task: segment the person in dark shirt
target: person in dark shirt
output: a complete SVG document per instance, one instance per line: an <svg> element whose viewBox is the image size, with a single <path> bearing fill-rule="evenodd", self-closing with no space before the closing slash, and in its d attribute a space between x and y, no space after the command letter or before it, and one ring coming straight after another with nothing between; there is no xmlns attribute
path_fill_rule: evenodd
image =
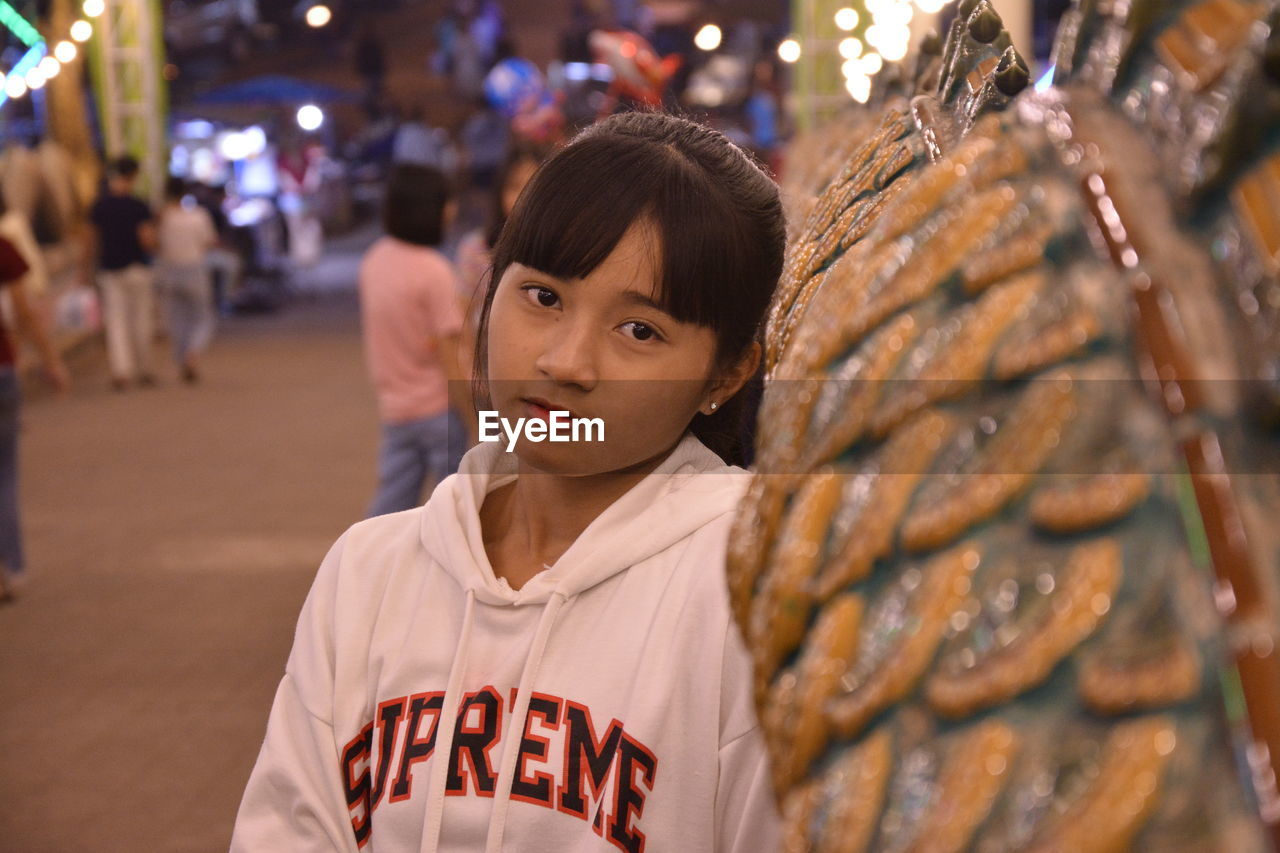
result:
<svg viewBox="0 0 1280 853"><path fill-rule="evenodd" d="M230 314L230 295L240 287L244 261L240 250L237 246L237 237L223 208L226 198L226 188L222 185L197 185L196 198L201 207L208 212L214 224L218 242L208 253L207 262L213 282L214 303L219 313Z"/></svg>
<svg viewBox="0 0 1280 853"><path fill-rule="evenodd" d="M20 395L16 364L16 347L6 328L0 323L0 603L10 601L25 577L23 551L19 526L17 469ZM40 355L49 381L61 394L70 387L69 375L40 318L29 302L23 281L30 268L11 242L0 236L0 289L9 294L14 316L21 330L34 345Z"/></svg>
<svg viewBox="0 0 1280 853"><path fill-rule="evenodd" d="M110 371L114 388L123 391L134 380L144 385L154 384L152 357L154 330L154 287L149 253L155 249L155 229L152 210L133 194L139 170L138 161L127 155L114 161L110 166L106 191L94 204L89 214L91 246L83 254L89 264L96 256Z"/></svg>

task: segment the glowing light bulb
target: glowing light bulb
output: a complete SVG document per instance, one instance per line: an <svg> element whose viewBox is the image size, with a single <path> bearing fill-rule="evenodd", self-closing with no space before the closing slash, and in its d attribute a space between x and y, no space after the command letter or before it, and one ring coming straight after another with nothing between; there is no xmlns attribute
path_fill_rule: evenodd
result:
<svg viewBox="0 0 1280 853"><path fill-rule="evenodd" d="M914 15L914 9L910 3L895 3L890 6L886 7L882 14L876 18L877 23L901 26L907 26L911 21Z"/></svg>
<svg viewBox="0 0 1280 853"><path fill-rule="evenodd" d="M54 55L60 63L67 64L73 61L78 56L78 50L73 42L67 41L61 41L54 47Z"/></svg>
<svg viewBox="0 0 1280 853"><path fill-rule="evenodd" d="M105 0L84 0L82 8L86 16L92 18L100 16L105 10Z"/></svg>
<svg viewBox="0 0 1280 853"><path fill-rule="evenodd" d="M305 14L305 20L308 25L313 28L321 28L327 25L332 19L332 12L328 6L320 4L309 7Z"/></svg>
<svg viewBox="0 0 1280 853"><path fill-rule="evenodd" d="M839 53L842 58L847 60L854 59L861 55L863 48L862 44L857 38L849 37L840 42L838 48Z"/></svg>
<svg viewBox="0 0 1280 853"><path fill-rule="evenodd" d="M793 63L799 60L801 56L801 47L798 41L792 38L788 38L780 43L777 50L779 58L786 63Z"/></svg>
<svg viewBox="0 0 1280 853"><path fill-rule="evenodd" d="M835 14L834 19L837 27L844 31L851 31L857 26L859 19L857 11L849 7L840 8Z"/></svg>
<svg viewBox="0 0 1280 853"><path fill-rule="evenodd" d="M37 66L37 70L43 75L45 79L51 79L56 76L61 70L61 63L53 56L46 55Z"/></svg>
<svg viewBox="0 0 1280 853"><path fill-rule="evenodd" d="M890 7L894 5L894 0L866 0L865 7L874 20L878 20L884 16Z"/></svg>
<svg viewBox="0 0 1280 853"><path fill-rule="evenodd" d="M910 31L905 27L891 29L880 46L880 53L886 61L899 61L905 57L908 51L910 39Z"/></svg>
<svg viewBox="0 0 1280 853"><path fill-rule="evenodd" d="M82 20L78 20L70 27L70 35L75 41L83 43L89 39L92 35L93 30L92 26L88 21Z"/></svg>
<svg viewBox="0 0 1280 853"><path fill-rule="evenodd" d="M846 89L850 95L855 100L860 103L866 103L870 95L871 82L870 78L864 75L855 75L846 79Z"/></svg>
<svg viewBox="0 0 1280 853"><path fill-rule="evenodd" d="M297 112L296 119L299 126L308 132L317 130L324 123L324 115L321 109L314 105L308 105L301 107Z"/></svg>
<svg viewBox="0 0 1280 853"><path fill-rule="evenodd" d="M5 87L5 91L9 98L14 99L20 98L27 94L28 86L23 78L16 76L10 76L6 78Z"/></svg>
<svg viewBox="0 0 1280 853"><path fill-rule="evenodd" d="M720 28L714 24L705 24L697 33L694 40L697 47L702 50L708 52L713 51L720 46L722 39L722 32Z"/></svg>

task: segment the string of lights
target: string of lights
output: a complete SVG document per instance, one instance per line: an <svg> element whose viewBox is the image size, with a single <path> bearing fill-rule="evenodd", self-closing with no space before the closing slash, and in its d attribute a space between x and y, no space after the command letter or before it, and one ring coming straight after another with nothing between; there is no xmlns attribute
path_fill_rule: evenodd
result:
<svg viewBox="0 0 1280 853"><path fill-rule="evenodd" d="M863 0L837 10L834 14L834 23L843 36L838 42L837 49L842 60L841 69L849 96L864 104L870 96L872 78L888 63L897 62L906 57L911 37L909 26L916 10L930 15L941 10L948 0ZM785 63L794 63L800 60L804 51L800 37L792 36L779 43L778 55Z"/></svg>
<svg viewBox="0 0 1280 853"><path fill-rule="evenodd" d="M80 54L79 45L89 41L94 31L92 21L105 13L105 0L84 0L82 7L83 16L71 25L65 38L54 43L51 49L35 28L5 0L0 0L0 24L11 30L19 40L28 46L28 50L8 72L0 72L0 105L10 99L19 99L31 92L41 89L48 81L59 74L64 66L73 63Z"/></svg>

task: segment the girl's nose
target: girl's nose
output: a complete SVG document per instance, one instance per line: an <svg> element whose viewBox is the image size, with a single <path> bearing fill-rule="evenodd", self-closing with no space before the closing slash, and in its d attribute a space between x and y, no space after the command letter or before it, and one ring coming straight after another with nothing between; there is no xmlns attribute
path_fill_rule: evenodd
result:
<svg viewBox="0 0 1280 853"><path fill-rule="evenodd" d="M577 386L586 391L592 390L599 380L594 335L586 323L561 321L546 335L540 354L535 361L535 368L542 374L558 384L568 384Z"/></svg>

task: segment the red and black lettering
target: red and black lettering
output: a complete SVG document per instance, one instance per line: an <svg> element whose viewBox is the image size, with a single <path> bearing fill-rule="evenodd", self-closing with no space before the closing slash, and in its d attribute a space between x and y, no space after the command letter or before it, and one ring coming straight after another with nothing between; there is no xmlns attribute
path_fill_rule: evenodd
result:
<svg viewBox="0 0 1280 853"><path fill-rule="evenodd" d="M511 799L570 814L625 853L643 853L647 840L640 827L647 796L654 790L658 761L653 752L625 731L622 722L613 718L603 733L598 734L588 706L551 695L533 692L521 729L510 790ZM445 693L437 691L394 698L378 703L374 716L342 750L340 771L357 847L365 848L372 835L372 814L385 799L386 808L412 797L416 766L434 756ZM493 797L498 783L491 753L504 734L503 696L491 685L462 697L448 759L446 795ZM508 707L514 706L517 691L512 689Z"/></svg>
<svg viewBox="0 0 1280 853"><path fill-rule="evenodd" d="M531 733L531 724L536 716L541 718L541 726L555 731L560 728L561 705L556 697L535 693L531 697L516 761L511 790L511 799L552 807L552 795L553 775L549 773L536 773L529 779L526 762L530 757L544 762L548 756L550 740Z"/></svg>
<svg viewBox="0 0 1280 853"><path fill-rule="evenodd" d="M378 756L376 780L372 797L374 810L378 807L384 795L390 766L400 728L399 724L403 718L407 704L407 697L401 697L378 705L375 719L378 732Z"/></svg>
<svg viewBox="0 0 1280 853"><path fill-rule="evenodd" d="M424 761L433 753L437 734L444 694L440 692L419 694L409 697L409 710L407 734L402 751L399 771L389 801L394 802L410 798L412 789L412 780L410 774L413 764ZM431 716L429 731L426 737L421 738L417 736L423 715Z"/></svg>
<svg viewBox="0 0 1280 853"><path fill-rule="evenodd" d="M609 827L609 841L627 853L642 853L645 847L645 836L632 821L638 822L643 812L646 793L652 791L657 767L657 759L648 749L630 737L624 735L620 744L615 791L615 804Z"/></svg>
<svg viewBox="0 0 1280 853"><path fill-rule="evenodd" d="M364 727L358 735L344 747L342 759L342 772L346 803L350 810L353 829L357 846L365 846L371 833L370 768L373 723Z"/></svg>
<svg viewBox="0 0 1280 853"><path fill-rule="evenodd" d="M584 772L594 798L598 799L606 783L622 734L622 724L614 719L602 740L596 741L589 708L567 700L565 704L566 735L564 771L559 792L558 809L583 819L587 818L587 804L583 797Z"/></svg>
<svg viewBox="0 0 1280 853"><path fill-rule="evenodd" d="M494 688L488 687L464 697L452 746L446 789L447 794L465 794L467 776L472 777L475 794L492 797L496 787L496 780L489 754L498 740L502 714L502 699ZM473 727L466 724L472 708L480 709L480 722ZM470 764L469 775L463 764Z"/></svg>

